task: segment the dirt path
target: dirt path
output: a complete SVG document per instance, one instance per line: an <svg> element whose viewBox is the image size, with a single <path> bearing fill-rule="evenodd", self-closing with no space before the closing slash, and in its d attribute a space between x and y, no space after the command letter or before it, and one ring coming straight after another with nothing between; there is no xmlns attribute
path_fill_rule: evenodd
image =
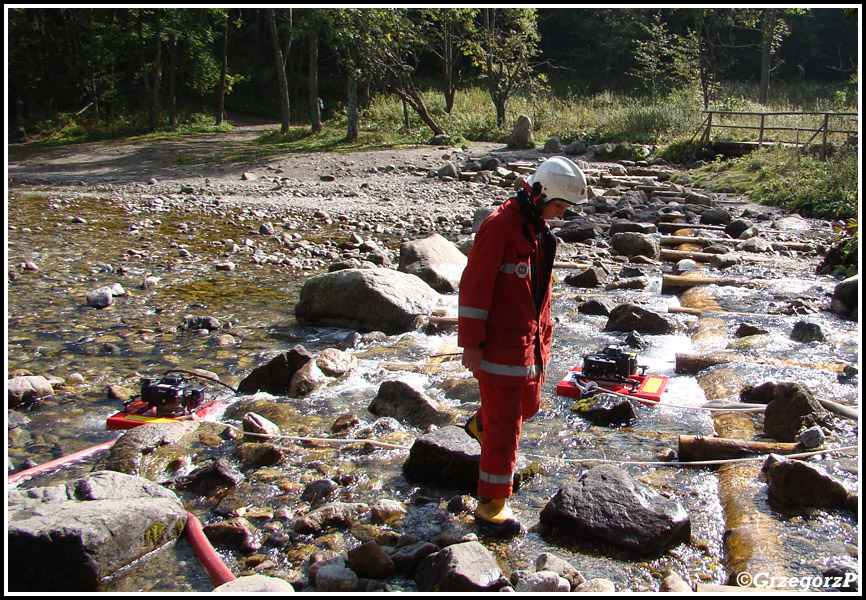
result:
<svg viewBox="0 0 866 600"><path fill-rule="evenodd" d="M448 154L463 152L460 147L445 148L432 146L368 151L276 154L270 150L256 146L255 140L264 133L277 129L279 124L241 124L228 132L183 136L166 139L144 139L129 141L107 141L49 147L22 143L8 146L7 176L9 184L96 185L146 183L154 179L160 182L181 184L206 178L221 183L240 181L244 172L268 167L294 179L318 179L321 175L351 168L358 170L388 165L439 168ZM533 159L541 155L535 151L520 152L506 149L500 144L474 143L465 151L471 155L497 154L508 160L519 158Z"/></svg>

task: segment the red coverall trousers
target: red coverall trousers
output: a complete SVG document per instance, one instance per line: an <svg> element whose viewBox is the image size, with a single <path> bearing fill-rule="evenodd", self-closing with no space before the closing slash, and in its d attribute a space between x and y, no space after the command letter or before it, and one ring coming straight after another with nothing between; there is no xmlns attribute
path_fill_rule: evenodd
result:
<svg viewBox="0 0 866 600"><path fill-rule="evenodd" d="M478 497L484 499L507 498L512 495L512 484L522 423L535 415L539 411L541 388L544 378L543 373L528 381L515 378L515 384L501 383L505 378L497 378L493 381L478 378L482 401L479 413L484 433L479 472Z"/></svg>

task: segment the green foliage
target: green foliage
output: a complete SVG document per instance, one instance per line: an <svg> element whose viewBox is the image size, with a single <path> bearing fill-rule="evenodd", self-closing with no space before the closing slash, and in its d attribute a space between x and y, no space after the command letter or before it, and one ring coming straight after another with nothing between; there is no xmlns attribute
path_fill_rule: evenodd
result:
<svg viewBox="0 0 866 600"><path fill-rule="evenodd" d="M56 145L72 143L83 143L103 140L126 139L142 136L150 138L165 138L174 136L229 131L233 127L227 123L219 126L215 125L213 115L199 112L182 112L178 114L174 128L165 125L154 131L150 130L147 123L147 115L144 110L133 113L118 113L108 120L97 120L89 117L85 114L79 115L72 113L59 113L43 119L33 121L29 127L33 134L35 143L43 145Z"/></svg>
<svg viewBox="0 0 866 600"><path fill-rule="evenodd" d="M692 172L696 183L709 189L739 193L748 193L753 201L782 207L815 218L844 219L857 218L858 180L858 165L856 151L839 150L826 160L796 152L786 148L767 148L740 158L715 162Z"/></svg>

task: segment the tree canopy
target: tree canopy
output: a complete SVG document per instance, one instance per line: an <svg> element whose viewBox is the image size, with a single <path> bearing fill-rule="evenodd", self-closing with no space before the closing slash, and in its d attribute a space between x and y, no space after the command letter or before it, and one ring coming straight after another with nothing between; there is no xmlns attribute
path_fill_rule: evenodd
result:
<svg viewBox="0 0 866 600"><path fill-rule="evenodd" d="M498 125L505 121L508 99L522 90L537 88L540 81L560 94L588 94L606 90L652 95L668 93L677 86L700 84L706 105L718 83L727 80L761 82L762 98L775 81L849 81L856 75L859 47L856 9L622 8L482 8L478 9L360 8L232 9L182 8L33 8L8 8L7 86L11 109L29 118L84 110L93 119L137 118L155 128L173 123L176 111L186 106L208 106L219 120L225 110L301 124L317 122L320 98L325 117L343 110L350 118L376 93L397 94L434 133L442 130L424 106L420 90L440 90L450 113L456 86L473 85L487 88Z"/></svg>

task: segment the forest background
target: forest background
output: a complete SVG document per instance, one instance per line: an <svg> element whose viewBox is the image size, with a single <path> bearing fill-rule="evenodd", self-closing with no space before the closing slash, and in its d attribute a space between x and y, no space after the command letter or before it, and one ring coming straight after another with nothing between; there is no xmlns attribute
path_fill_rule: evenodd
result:
<svg viewBox="0 0 866 600"><path fill-rule="evenodd" d="M859 104L859 8L437 8L7 8L7 92L9 108L9 141L51 144L146 135L174 135L229 128L228 114L281 122L281 127L258 140L259 146L288 151L339 150L441 141L505 141L519 114L530 116L537 140L556 134L564 144L582 138L590 144L617 142L618 158L643 158L647 151L673 162L687 162L707 110L857 112ZM857 216L857 154L849 134L826 161L796 155L797 169L791 169L791 154L769 150L705 171L707 178L734 171L725 186L816 216L850 220ZM809 117L789 117L795 128L810 128ZM744 133L731 128L731 139Z"/></svg>

